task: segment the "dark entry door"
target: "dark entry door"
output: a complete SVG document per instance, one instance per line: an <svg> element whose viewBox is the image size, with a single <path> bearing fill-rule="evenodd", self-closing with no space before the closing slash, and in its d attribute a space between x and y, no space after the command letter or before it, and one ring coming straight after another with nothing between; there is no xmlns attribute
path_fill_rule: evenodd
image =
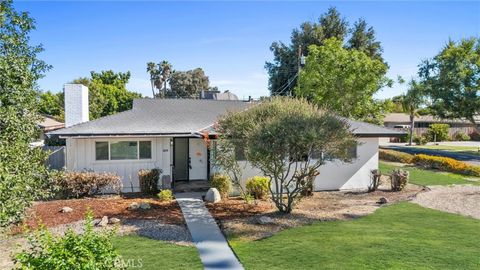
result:
<svg viewBox="0 0 480 270"><path fill-rule="evenodd" d="M174 181L185 180L189 180L189 138L175 138L174 141Z"/></svg>

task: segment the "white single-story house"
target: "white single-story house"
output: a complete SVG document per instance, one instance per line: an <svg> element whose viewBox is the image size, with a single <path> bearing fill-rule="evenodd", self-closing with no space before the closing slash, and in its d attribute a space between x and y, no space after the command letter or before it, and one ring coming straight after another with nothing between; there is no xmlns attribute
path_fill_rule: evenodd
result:
<svg viewBox="0 0 480 270"><path fill-rule="evenodd" d="M207 180L213 170L212 161L213 156L203 140L202 132L211 127L219 117L229 111L238 111L247 109L255 103L242 101L231 101L192 99L138 99L133 101L133 109L88 122L88 90L84 85L68 84L64 87L65 97L66 128L49 133L66 139L66 169L75 171L88 170L99 172L112 172L117 174L123 179L123 192L139 191L138 170L160 168L163 175L169 175L173 182ZM366 189L370 182L371 170L378 168L378 145L380 137L403 136L404 132L362 122L349 120L352 131L358 138L359 143L352 153L355 157L353 163L329 162L320 168L320 173L315 182L315 190L337 190ZM244 178L262 174L260 171L244 162Z"/></svg>

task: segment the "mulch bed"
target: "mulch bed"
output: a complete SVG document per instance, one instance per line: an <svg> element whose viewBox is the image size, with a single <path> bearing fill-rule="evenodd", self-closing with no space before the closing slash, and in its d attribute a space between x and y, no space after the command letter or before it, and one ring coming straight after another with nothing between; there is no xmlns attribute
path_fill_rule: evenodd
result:
<svg viewBox="0 0 480 270"><path fill-rule="evenodd" d="M20 232L24 225L31 229L38 228L39 224L43 224L47 227L52 227L85 219L85 214L89 209L93 211L95 218L100 218L104 216L115 217L121 219L154 219L166 224L177 224L181 225L185 224L182 213L176 201L168 202L162 202L153 198L132 198L117 196L110 196L106 197L75 199L36 202L27 212L27 217L22 224L13 229L13 232ZM145 210L129 210L128 206L134 202L140 203L144 202L150 204L151 209ZM60 213L61 207L70 207L74 211L67 213Z"/></svg>
<svg viewBox="0 0 480 270"><path fill-rule="evenodd" d="M220 202L214 204L210 203L206 203L206 206L214 218L218 220L229 220L234 219L254 216L256 215L274 211L274 206L268 201L260 201L258 200L254 203L249 204L245 202L242 198L236 197L232 197L234 198L225 199Z"/></svg>

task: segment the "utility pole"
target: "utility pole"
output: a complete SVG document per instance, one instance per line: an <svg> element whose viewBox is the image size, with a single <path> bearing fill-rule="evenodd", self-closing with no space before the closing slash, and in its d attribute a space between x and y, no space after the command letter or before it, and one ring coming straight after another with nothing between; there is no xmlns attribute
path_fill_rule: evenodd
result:
<svg viewBox="0 0 480 270"><path fill-rule="evenodd" d="M299 77L301 69L302 63L302 49L300 44L298 47L298 55L297 72L297 76L296 81L297 79L297 85L299 89L300 87L300 82ZM289 95L292 96L292 91L290 91Z"/></svg>

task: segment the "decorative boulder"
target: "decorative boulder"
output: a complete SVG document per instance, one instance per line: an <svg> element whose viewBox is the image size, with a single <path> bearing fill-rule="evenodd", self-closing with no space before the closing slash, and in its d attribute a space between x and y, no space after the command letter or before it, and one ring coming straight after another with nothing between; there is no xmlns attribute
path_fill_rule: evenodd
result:
<svg viewBox="0 0 480 270"><path fill-rule="evenodd" d="M259 225L273 224L274 222L275 221L271 218L266 216L261 216L256 219L256 223L261 224Z"/></svg>
<svg viewBox="0 0 480 270"><path fill-rule="evenodd" d="M60 212L64 213L68 213L73 211L73 209L69 207L62 207L60 211Z"/></svg>
<svg viewBox="0 0 480 270"><path fill-rule="evenodd" d="M387 204L388 203L388 199L384 197L383 197L379 199L378 204Z"/></svg>
<svg viewBox="0 0 480 270"><path fill-rule="evenodd" d="M120 223L120 219L113 217L114 218L110 218L109 221L110 224L116 224Z"/></svg>
<svg viewBox="0 0 480 270"><path fill-rule="evenodd" d="M108 221L109 221L107 216L103 216L101 220L97 223L97 226L102 227L106 227L108 223Z"/></svg>
<svg viewBox="0 0 480 270"><path fill-rule="evenodd" d="M217 203L217 202L221 201L221 197L219 191L215 188L210 188L207 192L205 196L205 201L213 203Z"/></svg>
<svg viewBox="0 0 480 270"><path fill-rule="evenodd" d="M130 210L136 210L140 208L140 204L136 203L138 202L134 202L132 203L128 206L129 211Z"/></svg>
<svg viewBox="0 0 480 270"><path fill-rule="evenodd" d="M139 208L143 210L147 210L152 208L151 207L149 203L140 203Z"/></svg>

